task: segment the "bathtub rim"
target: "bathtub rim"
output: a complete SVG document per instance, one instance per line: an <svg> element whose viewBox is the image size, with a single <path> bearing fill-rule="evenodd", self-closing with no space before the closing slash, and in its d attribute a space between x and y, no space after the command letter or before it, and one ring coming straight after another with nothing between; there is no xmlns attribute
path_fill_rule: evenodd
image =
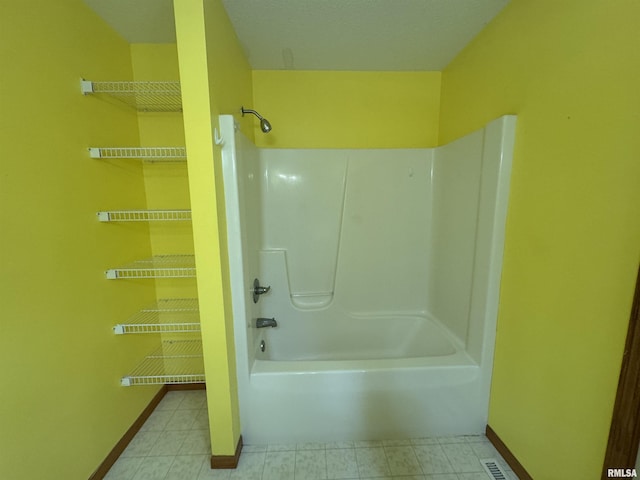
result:
<svg viewBox="0 0 640 480"><path fill-rule="evenodd" d="M453 368L458 367L463 368L474 367L480 369L479 365L463 350L458 350L454 353L449 355L422 357L414 357L383 359L351 360L292 360L288 361L276 360L265 360L255 359L250 371L250 376L259 375L282 374L315 374L324 373L328 374L377 372L399 370L409 370L433 368Z"/></svg>

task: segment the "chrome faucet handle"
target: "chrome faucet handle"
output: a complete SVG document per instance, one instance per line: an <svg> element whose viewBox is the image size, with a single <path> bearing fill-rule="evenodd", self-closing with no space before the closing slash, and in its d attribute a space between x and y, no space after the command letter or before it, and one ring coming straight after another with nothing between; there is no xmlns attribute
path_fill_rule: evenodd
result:
<svg viewBox="0 0 640 480"><path fill-rule="evenodd" d="M252 292L253 298L253 303L257 303L259 299L259 296L266 293L270 291L271 287L270 286L264 287L260 286L260 281L256 278L255 277L253 284Z"/></svg>

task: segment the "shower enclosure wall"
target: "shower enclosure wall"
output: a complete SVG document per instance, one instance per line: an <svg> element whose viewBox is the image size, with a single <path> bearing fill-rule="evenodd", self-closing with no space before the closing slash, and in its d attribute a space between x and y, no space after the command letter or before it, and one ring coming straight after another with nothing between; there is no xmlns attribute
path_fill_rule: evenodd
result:
<svg viewBox="0 0 640 480"><path fill-rule="evenodd" d="M245 443L406 438L484 432L487 416L508 190L516 117L504 116L482 129L443 147L429 149L342 150L258 149L238 131L231 116L221 116L223 159L242 432ZM254 303L251 293L255 277L271 289ZM277 327L255 328L258 318L275 318Z"/></svg>

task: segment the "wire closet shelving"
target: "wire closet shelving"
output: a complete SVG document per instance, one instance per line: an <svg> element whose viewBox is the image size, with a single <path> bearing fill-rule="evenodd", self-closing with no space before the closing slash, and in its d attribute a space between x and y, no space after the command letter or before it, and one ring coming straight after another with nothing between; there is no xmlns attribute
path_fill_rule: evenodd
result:
<svg viewBox="0 0 640 480"><path fill-rule="evenodd" d="M200 332L200 327L198 301L195 299L161 299L136 313L125 322L114 326L114 334L120 334L174 333L181 333Z"/></svg>
<svg viewBox="0 0 640 480"><path fill-rule="evenodd" d="M97 94L105 94L141 112L182 112L181 90L179 81L91 81L82 79L81 84L81 90L84 95Z"/></svg>
<svg viewBox="0 0 640 480"><path fill-rule="evenodd" d="M140 279L151 278L195 278L196 274L195 261L194 255L157 255L147 259L137 260L124 266L108 269L105 273L107 279L125 279L130 278Z"/></svg>
<svg viewBox="0 0 640 480"><path fill-rule="evenodd" d="M202 344L200 340L168 340L162 342L162 346L146 357L132 372L121 379L121 385L126 386L161 384L205 383L204 366L202 351Z"/></svg>
<svg viewBox="0 0 640 480"><path fill-rule="evenodd" d="M191 210L115 210L113 211L103 211L97 212L98 220L102 222L143 222L166 221L191 221Z"/></svg>
<svg viewBox="0 0 640 480"><path fill-rule="evenodd" d="M160 343L160 347L149 355L127 375L120 379L123 386L163 384L205 383L202 343L199 338L200 324L198 301L192 298L169 298L160 300L136 313L124 322L114 326L114 334L187 334L187 339L169 340L165 337ZM180 81L91 81L82 79L81 84L82 95L100 97L107 103L114 105L120 103L132 108L139 112L182 112L182 105ZM156 255L148 259L138 260L122 266L108 269L105 273L107 279L195 278L195 255L174 255ZM187 153L185 146L122 147L88 147L89 157L97 159L135 159L147 162L185 162ZM104 210L97 213L98 220L102 222L136 222L191 221L191 210L144 210Z"/></svg>
<svg viewBox="0 0 640 480"><path fill-rule="evenodd" d="M137 159L146 162L185 162L187 157L186 151L186 147L180 146L155 146L151 147L88 147L90 157L96 159Z"/></svg>

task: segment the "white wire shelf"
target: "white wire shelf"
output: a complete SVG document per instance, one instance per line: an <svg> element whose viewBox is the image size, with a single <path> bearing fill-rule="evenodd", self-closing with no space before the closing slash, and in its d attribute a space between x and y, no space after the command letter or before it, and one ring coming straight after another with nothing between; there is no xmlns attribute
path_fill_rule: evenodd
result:
<svg viewBox="0 0 640 480"><path fill-rule="evenodd" d="M199 332L200 330L198 299L160 299L155 303L141 310L131 317L124 323L116 325L113 330L115 334L172 333Z"/></svg>
<svg viewBox="0 0 640 480"><path fill-rule="evenodd" d="M105 273L107 279L122 279L133 278L137 279L152 278L195 278L196 274L194 255L158 255L148 259L138 260L124 266L108 269Z"/></svg>
<svg viewBox="0 0 640 480"><path fill-rule="evenodd" d="M81 90L84 95L93 94L106 94L142 112L181 112L182 108L180 82L176 81L97 81L81 80Z"/></svg>
<svg viewBox="0 0 640 480"><path fill-rule="evenodd" d="M202 344L200 340L173 340L162 342L162 346L144 359L132 372L121 379L121 385L126 386L160 384L205 383L204 366L202 351Z"/></svg>
<svg viewBox="0 0 640 480"><path fill-rule="evenodd" d="M186 147L159 147L89 147L88 151L91 158L104 159L139 159L148 162L182 162L186 161Z"/></svg>
<svg viewBox="0 0 640 480"><path fill-rule="evenodd" d="M117 211L103 211L97 212L98 220L102 222L142 222L165 221L191 221L191 210L119 210Z"/></svg>

